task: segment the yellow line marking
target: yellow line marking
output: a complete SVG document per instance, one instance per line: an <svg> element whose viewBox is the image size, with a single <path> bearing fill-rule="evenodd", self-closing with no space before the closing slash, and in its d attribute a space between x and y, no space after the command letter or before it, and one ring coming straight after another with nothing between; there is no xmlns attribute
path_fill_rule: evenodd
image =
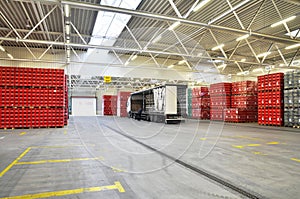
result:
<svg viewBox="0 0 300 199"><path fill-rule="evenodd" d="M19 135L21 136L26 134L26 132L21 132Z"/></svg>
<svg viewBox="0 0 300 199"><path fill-rule="evenodd" d="M120 182L116 181L115 183L114 181L114 185L110 185L97 187L83 188L68 190L57 191L51 192L46 192L42 193L32 194L17 196L13 196L9 197L1 198L0 199L33 199L44 198L55 197L71 195L85 193L92 192L96 192L108 190L117 190L120 192L125 192L124 188L123 187Z"/></svg>
<svg viewBox="0 0 300 199"><path fill-rule="evenodd" d="M111 167L111 169L115 172L126 172L123 170L115 167Z"/></svg>
<svg viewBox="0 0 300 199"><path fill-rule="evenodd" d="M81 147L85 145L57 145L58 146L33 146L30 148L60 148L75 147ZM95 146L95 144L89 144L87 145L85 146Z"/></svg>
<svg viewBox="0 0 300 199"><path fill-rule="evenodd" d="M63 163L77 161L82 161L95 160L99 160L99 159L103 160L103 157L99 157L95 158L79 158L69 159L65 159L49 160L43 160L28 162L19 162L14 165L23 165L34 164L38 164L55 163Z"/></svg>
<svg viewBox="0 0 300 199"><path fill-rule="evenodd" d="M67 131L64 131L65 136L67 133Z"/></svg>
<svg viewBox="0 0 300 199"><path fill-rule="evenodd" d="M241 138L251 140L258 140L263 141L263 139L257 138L246 136L234 136L237 138Z"/></svg>
<svg viewBox="0 0 300 199"><path fill-rule="evenodd" d="M246 146L252 147L257 146L261 146L261 144L249 144Z"/></svg>
<svg viewBox="0 0 300 199"><path fill-rule="evenodd" d="M260 152L252 152L253 154L258 155L265 155L263 156L267 155L267 154Z"/></svg>
<svg viewBox="0 0 300 199"><path fill-rule="evenodd" d="M27 154L31 149L31 147L29 147L18 157L9 165L0 173L0 177L1 177L8 171L16 164L17 164L19 160Z"/></svg>
<svg viewBox="0 0 300 199"><path fill-rule="evenodd" d="M280 143L278 142L269 142L266 144L271 145L276 145Z"/></svg>
<svg viewBox="0 0 300 199"><path fill-rule="evenodd" d="M199 139L205 141L207 138L201 138Z"/></svg>
<svg viewBox="0 0 300 199"><path fill-rule="evenodd" d="M295 158L291 158L291 160L298 162L300 162L300 159Z"/></svg>
<svg viewBox="0 0 300 199"><path fill-rule="evenodd" d="M232 145L232 147L237 148L244 148L244 146L240 145Z"/></svg>

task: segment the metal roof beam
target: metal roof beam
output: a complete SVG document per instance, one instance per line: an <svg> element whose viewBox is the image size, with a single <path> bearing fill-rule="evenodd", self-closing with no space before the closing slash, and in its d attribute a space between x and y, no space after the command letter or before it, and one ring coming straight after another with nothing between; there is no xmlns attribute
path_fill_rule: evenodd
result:
<svg viewBox="0 0 300 199"><path fill-rule="evenodd" d="M102 11L113 12L135 16L140 17L155 19L159 20L175 22L178 21L184 24L195 26L199 26L214 29L222 30L238 34L250 34L250 32L246 30L239 29L233 28L217 25L209 24L191 20L175 17L168 16L164 15L145 12L144 11L132 10L127 9L108 6L98 5L87 3L70 1L66 0L62 0L61 3L63 4L67 4L73 7L75 7L81 9L85 9L97 11ZM300 43L300 40L295 40L266 34L253 31L251 31L251 35L253 36L267 38L271 40L275 40L279 42Z"/></svg>

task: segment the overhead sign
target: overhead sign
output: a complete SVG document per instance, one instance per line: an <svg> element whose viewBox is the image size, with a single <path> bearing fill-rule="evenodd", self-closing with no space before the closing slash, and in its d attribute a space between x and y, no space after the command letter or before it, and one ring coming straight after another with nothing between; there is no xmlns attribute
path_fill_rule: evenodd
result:
<svg viewBox="0 0 300 199"><path fill-rule="evenodd" d="M111 76L104 76L104 83L110 83L111 81Z"/></svg>

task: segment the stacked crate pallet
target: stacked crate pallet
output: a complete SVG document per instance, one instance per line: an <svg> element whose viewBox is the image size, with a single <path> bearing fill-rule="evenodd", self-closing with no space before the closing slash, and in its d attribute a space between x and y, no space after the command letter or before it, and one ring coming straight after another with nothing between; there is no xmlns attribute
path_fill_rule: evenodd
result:
<svg viewBox="0 0 300 199"><path fill-rule="evenodd" d="M300 128L300 71L295 71L293 72L289 72L285 74L284 79L284 126L289 127L291 127Z"/></svg>
<svg viewBox="0 0 300 199"><path fill-rule="evenodd" d="M130 96L131 92L120 92L122 91L118 92L117 107L118 107L117 110L117 116L122 117L126 117L128 116L127 111L127 101Z"/></svg>
<svg viewBox="0 0 300 199"><path fill-rule="evenodd" d="M102 107L103 115L117 115L117 96L115 95L103 95L102 102Z"/></svg>
<svg viewBox="0 0 300 199"><path fill-rule="evenodd" d="M0 67L0 90L1 94L0 105L1 119L0 124L0 128L25 128L48 127L64 127L64 108L65 104L64 99L65 92L64 88L65 84L64 77L64 70L60 69L21 68L20 67Z"/></svg>
<svg viewBox="0 0 300 199"><path fill-rule="evenodd" d="M210 119L210 99L208 87L197 87L192 89L192 118L197 119Z"/></svg>
<svg viewBox="0 0 300 199"><path fill-rule="evenodd" d="M231 97L232 83L217 83L215 84L211 84L210 87L210 116L211 120L222 121L224 120L224 110L231 107Z"/></svg>
<svg viewBox="0 0 300 199"><path fill-rule="evenodd" d="M192 89L190 88L188 88L187 93L187 103L188 101L187 106L187 112L188 118L192 118Z"/></svg>
<svg viewBox="0 0 300 199"><path fill-rule="evenodd" d="M234 122L238 123L243 122L257 122L257 113L258 115L257 109L258 105L257 100L257 83L254 81L243 81L239 82L233 82L232 85L231 107L232 108L225 109L224 114L224 121L229 122Z"/></svg>
<svg viewBox="0 0 300 199"><path fill-rule="evenodd" d="M284 78L284 74L282 73L275 73L277 74L272 74L260 76L258 78L258 124L263 125L282 126L283 124L283 94Z"/></svg>
<svg viewBox="0 0 300 199"><path fill-rule="evenodd" d="M68 87L67 80L68 82L68 77L66 74L65 77L64 82L65 80L64 93L65 91L64 99L65 103L64 101L65 104L64 109L64 125L67 125L68 123L69 114L68 113Z"/></svg>

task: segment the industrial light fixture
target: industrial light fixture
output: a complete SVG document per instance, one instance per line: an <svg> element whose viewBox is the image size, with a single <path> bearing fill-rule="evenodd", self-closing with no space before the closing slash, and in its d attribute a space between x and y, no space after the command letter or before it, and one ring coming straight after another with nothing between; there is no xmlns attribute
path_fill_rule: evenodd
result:
<svg viewBox="0 0 300 199"><path fill-rule="evenodd" d="M156 43L163 37L160 35L158 36L152 40L152 43Z"/></svg>
<svg viewBox="0 0 300 199"><path fill-rule="evenodd" d="M173 30L180 25L180 24L182 22L178 21L174 23L167 29L171 31L172 30Z"/></svg>
<svg viewBox="0 0 300 199"><path fill-rule="evenodd" d="M243 72L239 72L235 75L243 75L245 73Z"/></svg>
<svg viewBox="0 0 300 199"><path fill-rule="evenodd" d="M224 68L228 65L226 64L222 64L216 67L219 68L217 69Z"/></svg>
<svg viewBox="0 0 300 199"><path fill-rule="evenodd" d="M283 63L282 63L278 65L280 66L278 67L283 67L287 65Z"/></svg>
<svg viewBox="0 0 300 199"><path fill-rule="evenodd" d="M257 57L263 57L267 56L271 54L271 52L263 52L265 53L258 54Z"/></svg>
<svg viewBox="0 0 300 199"><path fill-rule="evenodd" d="M129 63L127 60L124 65L127 66Z"/></svg>
<svg viewBox="0 0 300 199"><path fill-rule="evenodd" d="M0 44L0 49L1 51L5 51L5 50Z"/></svg>
<svg viewBox="0 0 300 199"><path fill-rule="evenodd" d="M173 63L172 65L170 65L166 68L170 68L169 69L174 67Z"/></svg>
<svg viewBox="0 0 300 199"><path fill-rule="evenodd" d="M177 63L180 65L181 65L187 62L185 61L187 60L182 60Z"/></svg>
<svg viewBox="0 0 300 199"><path fill-rule="evenodd" d="M139 56L135 55L131 58L132 61L136 59L136 58Z"/></svg>
<svg viewBox="0 0 300 199"><path fill-rule="evenodd" d="M65 17L70 17L70 6L69 5L65 5L64 9L65 7Z"/></svg>
<svg viewBox="0 0 300 199"><path fill-rule="evenodd" d="M12 55L8 53L7 56L11 59L13 59L13 56Z"/></svg>
<svg viewBox="0 0 300 199"><path fill-rule="evenodd" d="M242 61L240 62L245 62L247 60L244 58L240 60Z"/></svg>
<svg viewBox="0 0 300 199"><path fill-rule="evenodd" d="M249 75L249 71L244 71L243 72L239 72L235 75Z"/></svg>
<svg viewBox="0 0 300 199"><path fill-rule="evenodd" d="M220 49L224 47L224 44L221 44L212 48L213 51Z"/></svg>
<svg viewBox="0 0 300 199"><path fill-rule="evenodd" d="M66 34L69 35L70 33L70 25L68 23L65 27L66 31Z"/></svg>
<svg viewBox="0 0 300 199"><path fill-rule="evenodd" d="M255 68L257 69L253 69L252 72L256 73L257 72L263 72L263 69L261 68Z"/></svg>
<svg viewBox="0 0 300 199"><path fill-rule="evenodd" d="M251 35L247 34L245 35L244 35L240 37L237 38L236 41L240 41L246 39Z"/></svg>
<svg viewBox="0 0 300 199"><path fill-rule="evenodd" d="M196 12L211 0L204 0L200 2L193 10L195 12Z"/></svg>
<svg viewBox="0 0 300 199"><path fill-rule="evenodd" d="M297 17L295 16L291 16L291 17L284 19L271 25L272 29L273 28L280 25L284 23L286 23L295 19Z"/></svg>
<svg viewBox="0 0 300 199"><path fill-rule="evenodd" d="M287 50L292 49L299 47L300 47L300 43L292 45L286 47L285 49Z"/></svg>

